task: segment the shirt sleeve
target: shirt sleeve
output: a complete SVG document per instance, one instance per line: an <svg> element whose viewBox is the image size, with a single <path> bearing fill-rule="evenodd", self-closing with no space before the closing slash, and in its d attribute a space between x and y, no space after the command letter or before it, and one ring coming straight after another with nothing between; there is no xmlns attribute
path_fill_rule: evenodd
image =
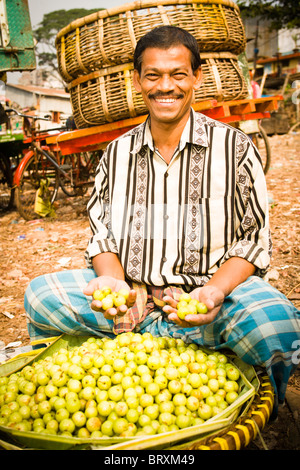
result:
<svg viewBox="0 0 300 470"><path fill-rule="evenodd" d="M87 210L89 219L92 236L89 241L85 254L85 259L87 267L92 267L92 258L100 253L109 252L118 253L117 245L110 228L111 226L111 216L109 192L109 187L107 167L107 154L105 151L96 171L95 182L91 196L87 206Z"/></svg>
<svg viewBox="0 0 300 470"><path fill-rule="evenodd" d="M269 267L272 248L272 244L269 223L269 209L266 182L260 156L252 141L247 137L243 144L238 142L239 150L238 149L239 161L237 176L235 202L236 225L235 238L233 242L225 254L224 261L232 257L241 257L253 264L256 268L256 275L263 277Z"/></svg>

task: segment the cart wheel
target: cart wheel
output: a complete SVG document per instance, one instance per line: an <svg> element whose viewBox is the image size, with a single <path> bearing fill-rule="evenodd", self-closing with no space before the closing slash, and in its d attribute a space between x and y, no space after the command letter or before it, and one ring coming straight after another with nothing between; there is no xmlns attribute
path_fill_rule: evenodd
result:
<svg viewBox="0 0 300 470"><path fill-rule="evenodd" d="M12 209L14 202L13 174L11 169L10 158L2 153L0 153L0 212L6 211Z"/></svg>
<svg viewBox="0 0 300 470"><path fill-rule="evenodd" d="M41 217L35 211L35 203L37 190L40 188L41 180L49 180L48 193L49 200L52 204L56 198L58 192L59 184L58 172L55 166L41 153L37 151L28 160L26 164L25 164L16 188L16 203L18 211L25 220L31 220ZM26 160L26 154L24 158Z"/></svg>
<svg viewBox="0 0 300 470"><path fill-rule="evenodd" d="M267 135L265 131L261 125L259 123L259 133L253 134L252 137L253 142L257 148L261 156L264 171L265 175L268 171L270 167L271 161L271 150L269 140Z"/></svg>

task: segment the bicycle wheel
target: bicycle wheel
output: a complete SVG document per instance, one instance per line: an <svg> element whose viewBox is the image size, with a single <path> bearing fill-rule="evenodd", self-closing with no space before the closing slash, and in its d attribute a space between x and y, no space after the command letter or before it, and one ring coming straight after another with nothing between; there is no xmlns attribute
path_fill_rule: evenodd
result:
<svg viewBox="0 0 300 470"><path fill-rule="evenodd" d="M99 162L99 152L83 152L79 153L62 156L60 160L60 167L68 174L65 176L61 173L59 174L60 186L65 194L70 197L79 196L83 196L85 195L90 185L91 187L94 181L95 170Z"/></svg>
<svg viewBox="0 0 300 470"><path fill-rule="evenodd" d="M92 186L94 183L96 171L97 168L103 153L103 152L104 151L101 150L97 151L93 151L85 152L81 153L81 163L83 166L83 173L85 180L86 188L88 188L88 186Z"/></svg>
<svg viewBox="0 0 300 470"><path fill-rule="evenodd" d="M265 174L267 173L270 167L271 161L271 149L268 137L265 131L261 125L259 123L258 128L259 126L259 132L255 134L252 135L252 139L259 152L262 159L263 168Z"/></svg>
<svg viewBox="0 0 300 470"><path fill-rule="evenodd" d="M41 185L42 180L47 181L48 183L47 189L45 197L52 204L56 198L59 186L58 169L38 150L34 152L30 151L24 158L24 162L16 189L16 203L18 211L25 220L32 220L40 217L40 215L35 212L35 205L37 192Z"/></svg>
<svg viewBox="0 0 300 470"><path fill-rule="evenodd" d="M10 159L6 154L0 153L0 212L9 210L13 207L14 201L13 175L11 168Z"/></svg>
<svg viewBox="0 0 300 470"><path fill-rule="evenodd" d="M62 190L67 196L72 197L78 196L82 195L81 188L76 186L76 184L79 178L81 168L80 167L80 154L72 154L68 155L60 157L60 166L65 172L68 176L65 176L61 173L59 173L59 183Z"/></svg>

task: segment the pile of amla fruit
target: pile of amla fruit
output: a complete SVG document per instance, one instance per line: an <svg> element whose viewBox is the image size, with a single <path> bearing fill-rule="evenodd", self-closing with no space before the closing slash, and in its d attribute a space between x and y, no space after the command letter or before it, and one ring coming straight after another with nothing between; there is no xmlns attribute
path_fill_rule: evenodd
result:
<svg viewBox="0 0 300 470"><path fill-rule="evenodd" d="M230 363L227 357L219 352L206 352L194 344L186 344L180 339L165 337L154 337L149 333L139 333L130 332L120 334L113 338L101 338L91 337L74 348L62 347L51 355L35 360L19 371L0 378L0 425L18 430L78 437L100 437L153 435L181 429L203 423L223 411L238 398L240 373L238 369Z"/></svg>

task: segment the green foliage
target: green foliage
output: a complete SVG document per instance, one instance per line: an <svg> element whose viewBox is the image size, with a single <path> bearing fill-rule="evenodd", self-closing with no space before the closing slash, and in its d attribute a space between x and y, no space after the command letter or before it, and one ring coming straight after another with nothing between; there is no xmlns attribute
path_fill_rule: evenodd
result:
<svg viewBox="0 0 300 470"><path fill-rule="evenodd" d="M87 16L93 13L98 11L99 9L88 10L84 9L73 9L69 10L60 10L54 11L44 15L42 22L38 26L34 31L34 36L38 42L43 42L47 43L54 40L53 39L59 31L76 19Z"/></svg>
<svg viewBox="0 0 300 470"><path fill-rule="evenodd" d="M99 8L97 9L88 10L81 8L80 9L62 10L53 11L44 15L42 21L33 32L35 38L37 42L36 53L39 66L47 68L49 73L54 71L58 75L57 56L55 42L56 37L59 31L77 19L90 15L100 10Z"/></svg>
<svg viewBox="0 0 300 470"><path fill-rule="evenodd" d="M54 68L56 68L57 64L56 63L56 55L55 53L47 52L40 52L39 55L39 65L42 66L50 66L50 65Z"/></svg>
<svg viewBox="0 0 300 470"><path fill-rule="evenodd" d="M300 0L237 0L237 4L240 8L242 17L248 18L261 17L270 20L270 30L278 30L284 28L291 29L300 27L300 17L299 13L300 9Z"/></svg>

